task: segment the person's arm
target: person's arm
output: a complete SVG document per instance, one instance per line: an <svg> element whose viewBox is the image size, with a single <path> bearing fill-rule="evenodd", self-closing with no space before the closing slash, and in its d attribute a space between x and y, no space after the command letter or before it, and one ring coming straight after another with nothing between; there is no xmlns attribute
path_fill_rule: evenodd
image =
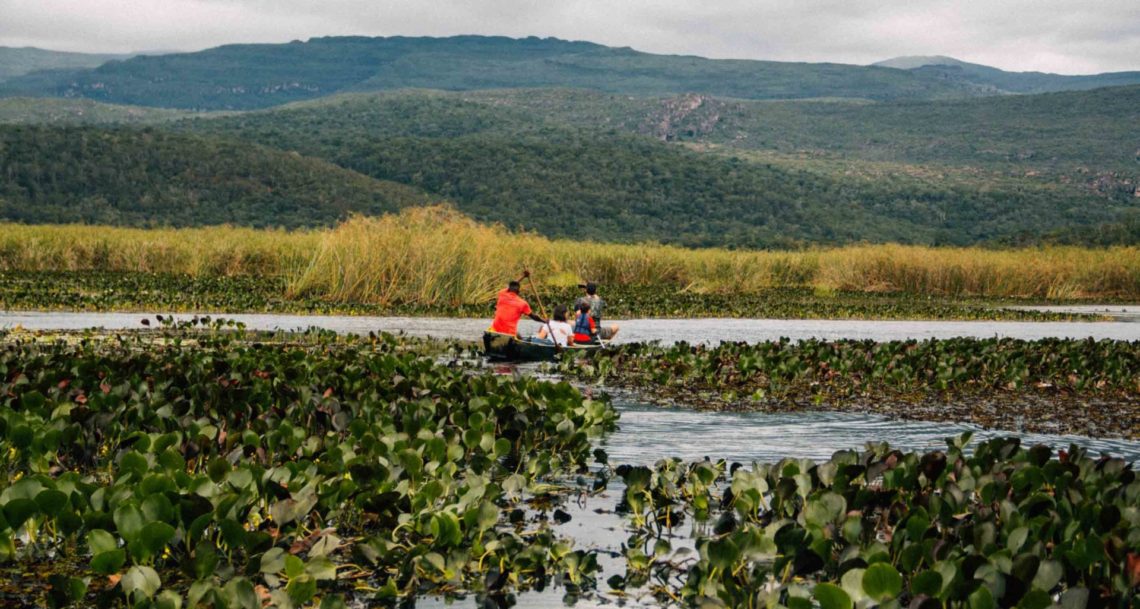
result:
<svg viewBox="0 0 1140 609"><path fill-rule="evenodd" d="M531 312L527 314L529 318L541 324L546 324L547 320Z"/></svg>

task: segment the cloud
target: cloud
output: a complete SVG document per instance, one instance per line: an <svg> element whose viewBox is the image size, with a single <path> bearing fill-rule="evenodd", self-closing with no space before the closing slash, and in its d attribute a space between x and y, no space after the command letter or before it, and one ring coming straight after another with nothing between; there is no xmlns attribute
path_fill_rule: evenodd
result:
<svg viewBox="0 0 1140 609"><path fill-rule="evenodd" d="M928 0L889 2L878 0L719 0L707 3L681 0L325 0L0 0L0 45L31 45L62 50L116 52L158 49L194 50L234 42L278 42L328 35L446 35L465 34L553 36L635 48L651 52L790 61L828 61L863 64L898 55L941 54L1008 69L1080 73L1140 69L1140 3L1133 0L1100 0L1092 4L1060 0L1013 0L947 3Z"/></svg>

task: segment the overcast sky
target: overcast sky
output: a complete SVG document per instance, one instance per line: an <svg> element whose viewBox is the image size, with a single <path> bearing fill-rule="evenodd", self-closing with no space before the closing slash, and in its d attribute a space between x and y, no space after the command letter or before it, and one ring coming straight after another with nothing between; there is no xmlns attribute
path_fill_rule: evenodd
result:
<svg viewBox="0 0 1140 609"><path fill-rule="evenodd" d="M146 50L195 50L233 42L279 42L328 35L425 35L486 34L518 37L532 35L591 41L658 53L692 54L710 57L865 64L894 56L939 54L1016 71L1036 70L1072 74L1140 69L1140 0L572 0L0 0L0 46L31 46L68 51L119 52Z"/></svg>

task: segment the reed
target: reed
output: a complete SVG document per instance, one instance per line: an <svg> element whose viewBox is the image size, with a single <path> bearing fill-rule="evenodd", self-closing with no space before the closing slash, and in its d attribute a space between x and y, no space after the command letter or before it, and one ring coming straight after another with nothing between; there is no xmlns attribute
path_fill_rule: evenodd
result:
<svg viewBox="0 0 1140 609"><path fill-rule="evenodd" d="M187 229L131 229L85 226L46 226L0 225L0 270L136 271L201 275L274 275L283 278L287 296L362 303L444 305L485 302L526 265L546 286L565 286L587 279L607 285L663 285L694 292L749 293L772 287L809 286L825 293L835 290L915 293L945 296L1140 299L1140 247L1099 248L1055 247L1003 250L886 245L864 245L793 252L698 250L652 244L628 245L550 239L477 223L447 206L409 208L398 215L351 218L333 229L293 232L222 227Z"/></svg>

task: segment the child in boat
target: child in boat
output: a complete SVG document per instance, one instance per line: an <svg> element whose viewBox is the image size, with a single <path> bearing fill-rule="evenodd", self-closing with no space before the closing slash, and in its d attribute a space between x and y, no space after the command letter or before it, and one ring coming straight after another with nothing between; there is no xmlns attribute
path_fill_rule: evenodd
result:
<svg viewBox="0 0 1140 609"><path fill-rule="evenodd" d="M574 344L574 332L572 326L567 322L566 317L567 309L564 305L559 305L554 308L552 318L549 323L542 326L537 333L536 338L545 342L563 347L569 346Z"/></svg>
<svg viewBox="0 0 1140 609"><path fill-rule="evenodd" d="M576 319L573 336L575 343L597 343L597 332L596 323L590 315L590 303L582 301L577 304L578 313Z"/></svg>

